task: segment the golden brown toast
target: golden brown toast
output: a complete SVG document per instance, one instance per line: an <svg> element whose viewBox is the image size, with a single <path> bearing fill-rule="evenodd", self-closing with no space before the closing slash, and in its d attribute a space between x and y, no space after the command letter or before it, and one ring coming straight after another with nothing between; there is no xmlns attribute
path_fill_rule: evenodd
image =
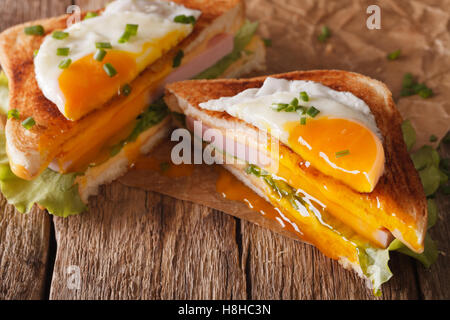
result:
<svg viewBox="0 0 450 320"><path fill-rule="evenodd" d="M20 120L12 119L7 120L6 131L9 158L14 158L11 163L13 171L18 175L24 178L31 178L35 177L44 170L57 154L63 144L76 135L90 127L96 118L107 112L107 108L114 103L115 98L104 107L75 122L66 119L54 104L45 98L36 81L33 62L34 51L38 50L45 37L24 35L24 27L38 24L43 26L47 35L56 30L66 28L66 20L70 17L64 14L63 16L30 22L10 28L0 34L0 64L9 78L10 94L10 108L19 110ZM194 30L179 46L168 53L153 65L147 68L135 81L145 82L145 77L150 78L155 71L153 69L163 64L173 60L174 55L182 48L186 53L190 50L194 50L194 44L199 44L207 34L207 30L216 21L216 28L229 28L226 18L242 22L244 18L244 6L242 0L225 0L212 2L207 0L175 0L187 7L200 10L202 14L195 26ZM26 130L20 123L30 115L36 121L36 125L30 130ZM28 173L21 174L21 166L27 166ZM225 13L231 14L225 18ZM217 24L221 17L223 21ZM132 99L131 95L128 99Z"/></svg>
<svg viewBox="0 0 450 320"><path fill-rule="evenodd" d="M404 142L401 129L402 118L394 104L391 93L383 83L365 76L350 72L334 70L317 70L313 71L300 71L270 76L292 80L309 80L319 82L337 91L348 91L364 101L370 108L376 120L377 125L383 137L383 144L386 160L384 173L372 193L360 193L311 167L307 168L301 165L302 161L301 157L291 151L293 161L296 165L295 172L310 183L316 183L326 197L332 201L338 203L363 220L371 221L377 221L408 246L416 252L422 252L427 222L427 202L419 176L413 165ZM185 81L167 85L165 99L170 109L179 111L214 128L237 127L245 128L249 130L257 130L255 127L224 112L217 112L201 109L198 104L222 97L233 96L246 89L261 87L266 77L237 80ZM289 149L286 145L281 144L281 148Z"/></svg>

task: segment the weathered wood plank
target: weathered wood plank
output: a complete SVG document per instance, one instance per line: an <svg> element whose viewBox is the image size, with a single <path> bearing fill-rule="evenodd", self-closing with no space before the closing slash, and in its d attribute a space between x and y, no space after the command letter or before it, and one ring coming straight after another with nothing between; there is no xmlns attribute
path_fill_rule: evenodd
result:
<svg viewBox="0 0 450 320"><path fill-rule="evenodd" d="M227 215L214 213L211 209L156 194L122 186L118 183L114 183L110 186L104 187L100 196L91 200L90 212L68 219L54 218L58 247L50 295L50 299L172 299L245 298L245 278L239 263L238 247L235 241L235 220ZM81 290L72 290L66 285L71 276L66 271L69 266L78 266L81 276Z"/></svg>
<svg viewBox="0 0 450 320"><path fill-rule="evenodd" d="M39 299L45 297L46 274L50 236L50 218L47 213L35 207L28 215L22 215L6 202L2 195L0 195L0 299ZM27 21L65 13L66 6L72 2L70 1L31 0L27 1L3 0L0 3L0 32L10 26Z"/></svg>

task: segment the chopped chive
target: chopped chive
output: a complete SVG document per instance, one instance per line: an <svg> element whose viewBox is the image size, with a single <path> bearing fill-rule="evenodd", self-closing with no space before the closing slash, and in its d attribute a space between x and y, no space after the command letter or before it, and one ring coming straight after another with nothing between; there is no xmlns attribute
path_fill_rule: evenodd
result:
<svg viewBox="0 0 450 320"><path fill-rule="evenodd" d="M96 42L96 44L95 44L97 49L111 49L112 47L111 43L107 42Z"/></svg>
<svg viewBox="0 0 450 320"><path fill-rule="evenodd" d="M137 33L139 25L135 24L127 24L124 32L120 39L117 41L120 43L124 43L128 42L131 36L133 36L137 35Z"/></svg>
<svg viewBox="0 0 450 320"><path fill-rule="evenodd" d="M19 111L16 109L9 109L7 115L7 119L13 118L18 119L19 119Z"/></svg>
<svg viewBox="0 0 450 320"><path fill-rule="evenodd" d="M122 88L120 92L122 95L127 96L131 93L132 89L130 85L129 84L125 84Z"/></svg>
<svg viewBox="0 0 450 320"><path fill-rule="evenodd" d="M300 97L302 100L303 101L307 102L309 101L309 97L307 93L305 91L301 91L303 92L300 92Z"/></svg>
<svg viewBox="0 0 450 320"><path fill-rule="evenodd" d="M285 103L273 103L272 106L273 109L278 112L283 110L287 108L289 105Z"/></svg>
<svg viewBox="0 0 450 320"><path fill-rule="evenodd" d="M127 24L125 30L125 32L129 33L132 36L136 36L137 34L138 29L139 25L137 24Z"/></svg>
<svg viewBox="0 0 450 320"><path fill-rule="evenodd" d="M31 117L29 117L23 121L22 124L23 127L28 130L32 128L36 123L34 119Z"/></svg>
<svg viewBox="0 0 450 320"><path fill-rule="evenodd" d="M174 22L178 23L187 24L195 24L196 20L194 16L179 15L174 18Z"/></svg>
<svg viewBox="0 0 450 320"><path fill-rule="evenodd" d="M272 40L269 38L264 38L263 40L265 47L272 47Z"/></svg>
<svg viewBox="0 0 450 320"><path fill-rule="evenodd" d="M350 151L348 150L345 150L341 151L335 153L336 158L339 158L350 154Z"/></svg>
<svg viewBox="0 0 450 320"><path fill-rule="evenodd" d="M432 89L428 88L425 88L421 89L418 93L419 96L425 99L430 97L434 94L433 93Z"/></svg>
<svg viewBox="0 0 450 320"><path fill-rule="evenodd" d="M34 57L36 57L39 52L39 49L36 49L33 54Z"/></svg>
<svg viewBox="0 0 450 320"><path fill-rule="evenodd" d="M413 77L411 73L406 73L403 78L402 84L401 95L402 96L410 96L416 94L425 99L430 97L434 94L432 89L428 88L424 83L418 83Z"/></svg>
<svg viewBox="0 0 450 320"><path fill-rule="evenodd" d="M169 169L170 165L168 162L164 162L160 163L160 168L162 172L166 172Z"/></svg>
<svg viewBox="0 0 450 320"><path fill-rule="evenodd" d="M87 13L84 18L84 20L96 17L98 16L98 13L94 12L87 12Z"/></svg>
<svg viewBox="0 0 450 320"><path fill-rule="evenodd" d="M318 36L318 40L321 42L325 42L331 35L330 29L327 26L323 26L321 30L321 34Z"/></svg>
<svg viewBox="0 0 450 320"><path fill-rule="evenodd" d="M56 54L59 56L68 56L70 52L70 48L65 47L63 48L57 48L57 50Z"/></svg>
<svg viewBox="0 0 450 320"><path fill-rule="evenodd" d="M317 116L320 112L320 111L313 106L311 106L306 112L307 114L313 118Z"/></svg>
<svg viewBox="0 0 450 320"><path fill-rule="evenodd" d="M298 106L296 109L296 112L301 116L305 115L307 110L307 107L302 106Z"/></svg>
<svg viewBox="0 0 450 320"><path fill-rule="evenodd" d="M103 65L103 68L106 73L109 77L114 77L117 73L116 69L111 65L113 64L107 63Z"/></svg>
<svg viewBox="0 0 450 320"><path fill-rule="evenodd" d="M65 59L60 62L58 66L61 69L65 69L69 67L71 65L72 61L69 57L68 59Z"/></svg>
<svg viewBox="0 0 450 320"><path fill-rule="evenodd" d="M98 49L94 55L94 59L99 62L103 60L107 53L104 49Z"/></svg>
<svg viewBox="0 0 450 320"><path fill-rule="evenodd" d="M300 120L300 124L302 125L306 125L306 117L302 117Z"/></svg>
<svg viewBox="0 0 450 320"><path fill-rule="evenodd" d="M290 105L295 107L296 110L297 106L298 108L299 102L297 98L294 98L290 103ZM294 109L293 111L295 111Z"/></svg>
<svg viewBox="0 0 450 320"><path fill-rule="evenodd" d="M128 42L131 36L131 34L127 32L124 32L120 38L119 37L118 43L124 43Z"/></svg>
<svg viewBox="0 0 450 320"><path fill-rule="evenodd" d="M184 56L184 52L181 50L179 50L173 60L173 68L176 68L180 66L181 64L182 59Z"/></svg>
<svg viewBox="0 0 450 320"><path fill-rule="evenodd" d="M68 37L69 35L69 33L61 31L54 31L52 34L52 36L53 38L58 40L62 40Z"/></svg>
<svg viewBox="0 0 450 320"><path fill-rule="evenodd" d="M397 50L392 52L387 55L387 59L390 60L395 60L399 58L401 54L401 50L399 49Z"/></svg>
<svg viewBox="0 0 450 320"><path fill-rule="evenodd" d="M32 35L43 36L45 32L43 26L41 25L36 25L32 26L26 27L24 29L25 34L30 35Z"/></svg>
<svg viewBox="0 0 450 320"><path fill-rule="evenodd" d="M433 134L432 134L429 139L430 142L436 142L438 140L437 136L436 136Z"/></svg>

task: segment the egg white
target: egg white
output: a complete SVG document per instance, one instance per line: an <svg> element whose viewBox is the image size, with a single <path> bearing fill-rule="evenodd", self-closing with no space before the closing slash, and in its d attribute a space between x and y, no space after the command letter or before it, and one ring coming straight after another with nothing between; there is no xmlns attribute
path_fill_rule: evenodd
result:
<svg viewBox="0 0 450 320"><path fill-rule="evenodd" d="M59 86L58 79L63 70L57 66L63 59L70 58L74 62L96 51L95 42L110 42L115 50L139 54L136 60L139 72L147 66L141 65L147 56L152 55L152 50L158 50L157 46L143 52L143 45L151 43L171 32L177 30L185 36L192 32L194 26L190 24L174 23L174 18L179 15L193 16L197 19L202 13L171 2L156 0L118 0L109 4L103 13L97 17L81 21L64 30L69 33L68 37L62 40L54 39L50 34L43 42L34 61L36 78L39 86L46 98L56 104L59 110L64 114L65 98ZM122 36L127 24L139 24L137 35L132 37L127 43L118 43L118 39ZM57 48L70 48L70 53L68 57L56 56Z"/></svg>
<svg viewBox="0 0 450 320"><path fill-rule="evenodd" d="M310 81L278 79L268 77L261 88L254 88L245 90L233 97L223 97L219 99L211 100L200 104L201 108L214 111L225 112L246 122L253 125L261 130L268 132L279 140L288 145L289 135L285 128L287 123L299 122L300 118L299 114L295 112L278 112L273 108L273 104L280 103L290 103L294 98L298 98L300 105L308 107L313 106L320 111L315 120L322 117L339 118L355 121L365 126L381 139L382 137L376 124L375 119L368 106L365 102L349 92L340 92L316 82ZM304 90L309 96L309 102L302 101L298 96Z"/></svg>

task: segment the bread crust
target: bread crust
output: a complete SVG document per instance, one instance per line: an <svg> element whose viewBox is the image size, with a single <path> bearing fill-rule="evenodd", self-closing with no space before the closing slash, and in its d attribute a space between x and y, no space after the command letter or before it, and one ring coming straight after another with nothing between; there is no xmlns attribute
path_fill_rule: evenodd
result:
<svg viewBox="0 0 450 320"><path fill-rule="evenodd" d="M373 192L366 194L357 192L344 184L340 186L349 196L359 200L358 204L373 215L381 214L381 210L377 209L378 202L385 209L383 214L390 215L395 212L396 217L392 217L400 226L411 220L415 226L410 232L417 234L417 242L413 243L406 241L402 232L394 226L388 228L394 235L416 252L422 252L427 223L427 202L419 176L406 149L401 129L402 118L393 101L391 92L382 82L357 73L337 70L313 70L311 71L297 71L281 74L271 75L271 77L293 80L307 80L319 82L337 91L348 91L364 101L370 107L383 138L383 145L386 159L384 172ZM218 124L233 123L229 126L258 130L249 124L224 112L217 112L201 109L198 104L210 100L228 96L233 96L246 89L261 87L267 76L248 79L234 80L197 80L185 81L171 84L166 87L166 101L170 108L177 108L182 110L189 106L201 112L202 116ZM317 179L329 178L316 170L314 174Z"/></svg>

